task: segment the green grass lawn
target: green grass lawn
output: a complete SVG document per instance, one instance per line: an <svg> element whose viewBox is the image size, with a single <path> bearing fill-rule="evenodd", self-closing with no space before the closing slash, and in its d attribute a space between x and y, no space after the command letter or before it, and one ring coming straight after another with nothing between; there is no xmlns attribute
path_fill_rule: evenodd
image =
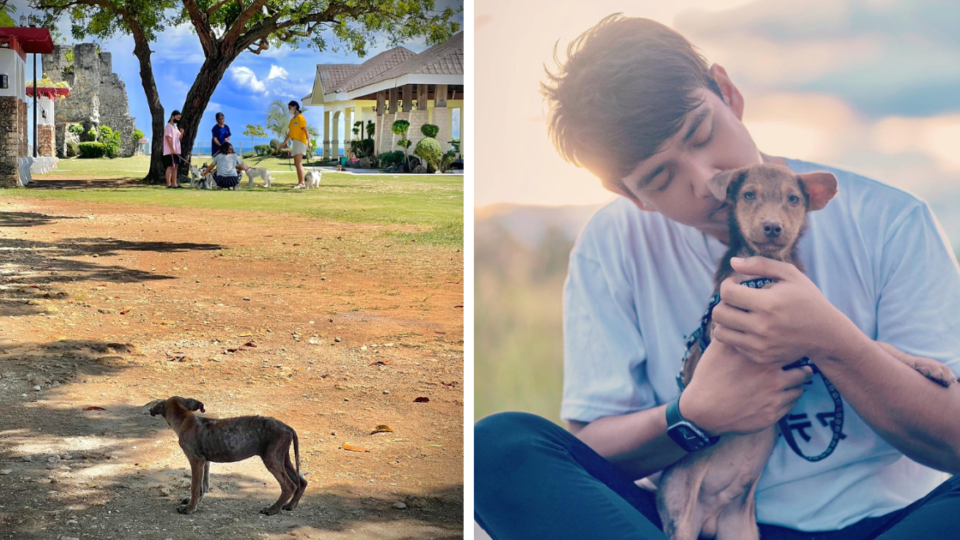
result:
<svg viewBox="0 0 960 540"><path fill-rule="evenodd" d="M88 160L74 159L60 160L57 170L49 175L35 175L36 182L23 189L0 190L0 198L11 196L82 201L247 211L284 212L343 221L397 224L417 226L417 232L396 234L423 242L453 245L463 245L463 176L384 174L359 175L325 172L318 190L291 190L297 182L296 174L285 159L269 158L260 162L258 157L244 161L251 166L266 167L271 170L273 188L246 189L246 176L241 184L241 191L219 190L205 191L189 189L168 190L163 186L128 184L110 188L52 189L41 181L46 177L77 179L77 180L139 178L145 176L150 157L139 156L130 158Z"/></svg>

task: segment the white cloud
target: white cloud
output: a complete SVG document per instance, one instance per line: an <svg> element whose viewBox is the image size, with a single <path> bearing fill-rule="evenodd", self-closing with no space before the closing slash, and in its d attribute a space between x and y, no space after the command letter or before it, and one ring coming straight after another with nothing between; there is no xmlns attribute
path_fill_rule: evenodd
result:
<svg viewBox="0 0 960 540"><path fill-rule="evenodd" d="M255 73L250 68L244 67L229 68L233 79L238 85L239 85L258 93L266 93L267 90L266 85L263 81L258 80Z"/></svg>
<svg viewBox="0 0 960 540"><path fill-rule="evenodd" d="M267 79L276 79L274 78L286 79L288 75L287 70L275 64L271 66L270 72Z"/></svg>

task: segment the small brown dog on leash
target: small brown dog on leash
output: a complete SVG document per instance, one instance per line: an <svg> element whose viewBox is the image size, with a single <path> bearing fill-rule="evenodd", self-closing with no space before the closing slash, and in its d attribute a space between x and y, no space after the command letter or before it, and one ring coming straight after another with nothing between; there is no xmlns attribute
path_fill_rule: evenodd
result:
<svg viewBox="0 0 960 540"><path fill-rule="evenodd" d="M257 416L247 416L223 419L209 419L194 415L194 411L206 412L203 403L194 399L174 396L153 406L150 411L151 416L161 415L179 437L179 444L189 460L192 472L191 498L182 500L178 512L185 514L193 513L209 488L209 467L211 462L235 462L259 455L268 470L275 476L282 490L281 496L272 506L262 509L261 514L275 515L281 510L295 510L308 484L307 480L300 474L299 444L296 432L285 424L272 418ZM296 469L290 459L289 451L292 442L294 449Z"/></svg>
<svg viewBox="0 0 960 540"><path fill-rule="evenodd" d="M715 445L686 456L662 472L657 493L657 504L664 531L670 540L697 540L701 535L720 539L759 540L754 497L757 484L776 442L780 427L775 425L762 431L745 435L725 435ZM720 283L734 275L742 282L750 277L737 274L730 265L730 258L761 256L792 264L803 270L797 251L798 242L804 231L808 212L823 209L837 194L837 178L829 172L794 173L785 167L769 164L760 164L721 173L712 179L709 186L715 197L730 204L729 226L730 238L729 247L715 276L715 293L719 293ZM882 347L896 358L942 386L948 386L957 380L950 369L937 361L908 355L887 344L880 343ZM683 388L689 385L702 352L703 343L709 343L714 324L711 320L703 328L705 339L692 339L680 375Z"/></svg>

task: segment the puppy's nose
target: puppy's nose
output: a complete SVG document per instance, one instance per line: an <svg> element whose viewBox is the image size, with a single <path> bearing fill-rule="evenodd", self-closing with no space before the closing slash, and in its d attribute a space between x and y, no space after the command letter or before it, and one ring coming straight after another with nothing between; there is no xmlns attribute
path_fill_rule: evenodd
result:
<svg viewBox="0 0 960 540"><path fill-rule="evenodd" d="M766 221L763 225L765 235L769 238L775 238L779 237L782 232L782 227L781 223L774 221Z"/></svg>

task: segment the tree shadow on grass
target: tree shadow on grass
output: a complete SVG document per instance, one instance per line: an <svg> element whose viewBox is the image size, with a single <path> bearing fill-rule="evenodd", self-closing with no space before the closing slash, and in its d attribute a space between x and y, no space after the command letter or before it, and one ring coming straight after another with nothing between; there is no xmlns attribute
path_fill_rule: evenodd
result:
<svg viewBox="0 0 960 540"><path fill-rule="evenodd" d="M27 185L27 189L42 190L96 189L111 189L144 187L149 185L142 182L142 178L126 177L128 178L96 179L91 179L35 178L32 182ZM50 176L56 176L56 172L50 174Z"/></svg>

